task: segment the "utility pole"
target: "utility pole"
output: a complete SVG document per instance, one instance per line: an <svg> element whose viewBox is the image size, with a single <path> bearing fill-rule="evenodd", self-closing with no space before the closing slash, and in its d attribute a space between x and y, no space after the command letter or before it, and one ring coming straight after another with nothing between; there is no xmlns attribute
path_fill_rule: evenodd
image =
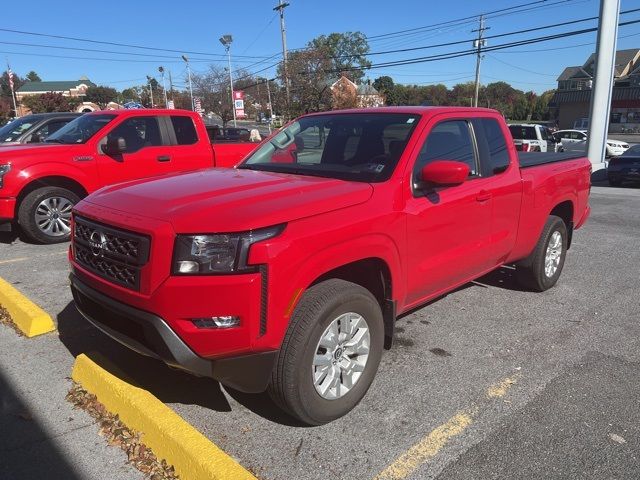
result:
<svg viewBox="0 0 640 480"><path fill-rule="evenodd" d="M191 72L188 58L184 55L182 55L182 59L186 62L186 66L188 75L189 88L191 101L191 110L194 111L194 103L192 85L191 76Z"/></svg>
<svg viewBox="0 0 640 480"><path fill-rule="evenodd" d="M601 0L600 5L599 25L597 39L595 65L589 117L589 132L587 140L587 155L592 164L593 171L605 168L605 151L610 115L617 43L617 35L620 7L620 0Z"/></svg>
<svg viewBox="0 0 640 480"><path fill-rule="evenodd" d="M288 114L289 107L290 101L290 92L289 87L288 68L287 64L288 60L288 57L286 41L286 33L284 15L284 9L291 4L279 0L279 4L273 10L279 12L280 18L281 36L282 40L283 58L283 79L285 87L286 98L287 112L287 116Z"/></svg>
<svg viewBox="0 0 640 480"><path fill-rule="evenodd" d="M234 97L233 86L233 81L231 67L230 47L233 40L231 34L227 34L220 37L219 41L225 48L227 54L228 60L228 66L230 86L230 92L231 108L233 115L233 122L235 128L237 125Z"/></svg>
<svg viewBox="0 0 640 480"><path fill-rule="evenodd" d="M165 73L164 67L160 66L158 69L161 74L163 89L165 105L165 108L168 108L168 101L166 87L165 78L164 71Z"/></svg>
<svg viewBox="0 0 640 480"><path fill-rule="evenodd" d="M483 32L491 27L485 27L484 19L484 15L481 15L479 20L480 24L478 29L472 32L478 32L478 38L474 42L474 46L477 50L477 57L475 79L475 90L473 106L476 107L478 106L478 102L480 83L480 69L482 57L482 48L486 46L486 42L483 38Z"/></svg>
<svg viewBox="0 0 640 480"><path fill-rule="evenodd" d="M269 82L271 81L267 78L266 80L268 97L268 103L269 107L270 117L268 125L269 132L271 135L271 124L273 120L273 112L270 89Z"/></svg>
<svg viewBox="0 0 640 480"><path fill-rule="evenodd" d="M173 87L171 71L170 70L168 71L169 77L169 87L171 95L171 98L172 102L174 100L173 91Z"/></svg>
<svg viewBox="0 0 640 480"><path fill-rule="evenodd" d="M153 79L149 76L147 76L148 83L150 95L151 108L154 108L154 104L153 95L152 85L151 80Z"/></svg>

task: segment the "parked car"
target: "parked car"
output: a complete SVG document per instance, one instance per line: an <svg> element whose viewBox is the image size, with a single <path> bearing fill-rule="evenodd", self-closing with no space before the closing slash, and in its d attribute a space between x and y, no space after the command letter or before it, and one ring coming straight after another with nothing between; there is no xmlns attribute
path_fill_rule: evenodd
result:
<svg viewBox="0 0 640 480"><path fill-rule="evenodd" d="M17 221L25 235L34 240L45 243L65 241L69 238L71 210L80 199L103 186L130 180L217 166L226 167L233 166L256 147L255 143L228 143L212 146L201 118L192 112L176 110L125 110L101 111L86 114L72 121L48 137L43 144L0 147L0 230L11 230L13 221Z"/></svg>
<svg viewBox="0 0 640 480"><path fill-rule="evenodd" d="M625 152L622 155L611 158L608 164L607 173L608 177L608 181L611 186L621 186L625 182L632 182L636 183L640 182L640 144L631 147Z"/></svg>
<svg viewBox="0 0 640 480"><path fill-rule="evenodd" d="M516 150L526 152L555 152L559 151L559 145L550 129L545 126L537 124L510 124L509 129L514 140Z"/></svg>
<svg viewBox="0 0 640 480"><path fill-rule="evenodd" d="M561 143L563 151L570 152L586 152L588 135L586 131L582 130L560 130L554 133L554 135ZM606 157L619 156L629 149L629 144L625 142L611 139L606 139Z"/></svg>
<svg viewBox="0 0 640 480"><path fill-rule="evenodd" d="M529 289L542 292L556 285L575 231L589 217L590 161L572 154L518 154L501 114L495 110L447 107L390 107L317 113L300 117L265 142L234 169L217 169L107 187L85 198L74 208L70 280L77 309L94 325L128 347L196 375L212 377L241 392L269 391L278 405L302 422L317 426L346 414L362 399L373 380L384 348L392 347L395 318L505 264L516 264L516 278Z"/></svg>
<svg viewBox="0 0 640 480"><path fill-rule="evenodd" d="M56 112L58 113L44 113L27 115L16 119L6 125L0 129L0 146L16 145L30 143L40 143L47 137L55 132L82 114L80 113Z"/></svg>
<svg viewBox="0 0 640 480"><path fill-rule="evenodd" d="M207 126L207 132L212 143L242 142L250 142L250 130L246 128L234 127L221 127L217 125Z"/></svg>

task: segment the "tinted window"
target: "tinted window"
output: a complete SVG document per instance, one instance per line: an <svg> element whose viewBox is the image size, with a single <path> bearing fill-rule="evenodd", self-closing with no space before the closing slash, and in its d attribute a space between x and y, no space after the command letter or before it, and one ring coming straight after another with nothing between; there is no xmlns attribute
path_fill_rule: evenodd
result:
<svg viewBox="0 0 640 480"><path fill-rule="evenodd" d="M512 125L508 127L511 133L511 134L514 139L535 140L537 139L535 127L531 126L524 126Z"/></svg>
<svg viewBox="0 0 640 480"><path fill-rule="evenodd" d="M418 155L414 169L414 182L418 181L419 177L419 173L424 166L436 160L449 160L463 162L470 166L470 175L474 175L479 174L469 127L467 121L447 121L438 124L432 129Z"/></svg>
<svg viewBox="0 0 640 480"><path fill-rule="evenodd" d="M32 119L28 116L22 118L16 119L11 122L0 129L0 142L14 142L18 140L24 133L32 127L37 120Z"/></svg>
<svg viewBox="0 0 640 480"><path fill-rule="evenodd" d="M419 118L417 115L389 113L326 114L303 117L289 125L260 146L239 168L262 170L345 179L368 182L379 182L389 179Z"/></svg>
<svg viewBox="0 0 640 480"><path fill-rule="evenodd" d="M485 118L480 120L480 123L484 131L484 135L488 145L491 169L495 173L503 170L510 164L510 159L504 134L497 119Z"/></svg>
<svg viewBox="0 0 640 480"><path fill-rule="evenodd" d="M69 119L51 121L39 128L36 132L39 136L43 139L59 130L73 119L69 117Z"/></svg>
<svg viewBox="0 0 640 480"><path fill-rule="evenodd" d="M189 145L197 143L197 134L192 118L185 116L171 116L171 120L175 133L178 146L179 145Z"/></svg>
<svg viewBox="0 0 640 480"><path fill-rule="evenodd" d="M107 139L118 137L124 138L126 145L126 153L134 153L145 147L158 146L162 146L162 140L158 124L157 118L153 117L136 117L125 120L107 135Z"/></svg>
<svg viewBox="0 0 640 480"><path fill-rule="evenodd" d="M70 122L48 137L45 141L58 143L71 144L84 143L115 118L115 115L109 114L92 114L81 116Z"/></svg>

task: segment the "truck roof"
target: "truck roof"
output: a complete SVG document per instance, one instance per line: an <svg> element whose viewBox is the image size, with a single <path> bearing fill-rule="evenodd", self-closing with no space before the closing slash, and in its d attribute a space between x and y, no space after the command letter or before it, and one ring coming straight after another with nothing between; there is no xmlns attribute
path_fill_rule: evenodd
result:
<svg viewBox="0 0 640 480"><path fill-rule="evenodd" d="M375 113L391 113L414 114L423 114L428 113L433 114L457 112L463 113L476 112L484 112L501 115L497 110L485 108L462 107L446 106L389 106L385 107L365 108L338 110L334 110L326 112L321 112L311 113L307 115L320 115L329 113L334 114Z"/></svg>
<svg viewBox="0 0 640 480"><path fill-rule="evenodd" d="M85 114L89 115L109 114L119 116L134 116L165 115L176 114L194 116L199 116L197 113L189 110L179 109L120 109L116 110L98 110Z"/></svg>

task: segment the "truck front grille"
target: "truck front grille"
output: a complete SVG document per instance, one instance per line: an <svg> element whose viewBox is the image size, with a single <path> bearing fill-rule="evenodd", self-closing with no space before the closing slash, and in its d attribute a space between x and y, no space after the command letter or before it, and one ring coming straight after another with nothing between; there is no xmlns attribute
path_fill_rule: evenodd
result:
<svg viewBox="0 0 640 480"><path fill-rule="evenodd" d="M79 216L74 216L74 259L86 269L99 276L119 285L136 290L140 290L140 274L142 267L148 262L150 247L150 239L146 236L94 222Z"/></svg>

